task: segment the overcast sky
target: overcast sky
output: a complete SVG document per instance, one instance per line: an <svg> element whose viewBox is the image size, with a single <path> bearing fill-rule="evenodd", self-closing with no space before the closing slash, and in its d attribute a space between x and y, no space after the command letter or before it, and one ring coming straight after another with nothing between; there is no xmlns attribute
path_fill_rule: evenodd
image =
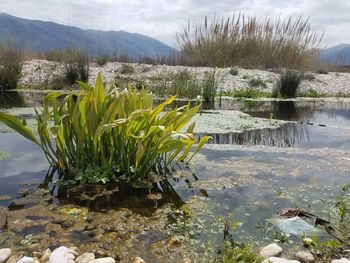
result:
<svg viewBox="0 0 350 263"><path fill-rule="evenodd" d="M149 35L175 47L176 43L174 36L177 31L190 20L201 21L205 15L225 16L240 12L250 15L262 17L271 16L276 17L280 15L285 16L302 14L305 18L309 17L313 28L325 33L322 47L343 43L350 43L350 0L228 0L0 0L0 12L6 13L24 18L50 21L85 28L105 30L122 30Z"/></svg>

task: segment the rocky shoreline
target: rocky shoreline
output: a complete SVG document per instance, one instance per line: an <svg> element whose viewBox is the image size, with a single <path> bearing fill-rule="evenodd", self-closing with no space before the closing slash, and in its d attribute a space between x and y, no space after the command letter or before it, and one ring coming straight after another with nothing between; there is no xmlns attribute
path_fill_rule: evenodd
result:
<svg viewBox="0 0 350 263"><path fill-rule="evenodd" d="M96 63L90 63L90 72L89 81L92 85L98 73L101 71L106 81L126 80L135 81L145 81L146 83L162 75L173 74L183 70L188 70L198 76L198 79L202 79L205 73L214 70L213 68L203 67L194 67L155 65L132 63L127 63L111 62L99 67ZM249 88L249 80L254 79L261 80L264 84L263 90L271 91L279 74L274 70L263 70L236 68L237 75L230 73L232 68L219 68L215 70L216 78L220 90L229 91ZM42 60L32 60L24 62L22 70L22 76L19 82L19 86L28 88L35 87L48 83L56 78L61 77L64 71L64 63L53 62ZM329 95L346 94L350 94L350 73L329 72L328 74L320 74L309 72L307 74L312 77L302 82L301 89L306 90L312 89ZM121 70L124 64L132 68L132 73L125 73Z"/></svg>
<svg viewBox="0 0 350 263"><path fill-rule="evenodd" d="M27 256L21 256L13 254L11 248L4 248L0 249L0 263L112 263L119 262L119 259L116 260L105 252L98 251L94 253L80 253L78 246L67 247L65 246L61 246L51 251L49 248L41 252L34 251L31 257ZM265 260L261 263L312 263L316 262L314 255L308 251L300 251L294 254L294 259L287 259L281 256L283 253L283 249L275 243L271 243L261 249L259 254ZM350 263L350 260L345 258L331 260L331 263ZM134 257L131 263L147 263L140 257ZM184 258L183 263L191 263L196 261L185 259Z"/></svg>

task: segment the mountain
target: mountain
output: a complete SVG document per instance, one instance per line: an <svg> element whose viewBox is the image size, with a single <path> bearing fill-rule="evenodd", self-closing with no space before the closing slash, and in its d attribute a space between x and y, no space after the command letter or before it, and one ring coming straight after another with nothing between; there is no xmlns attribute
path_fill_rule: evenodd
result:
<svg viewBox="0 0 350 263"><path fill-rule="evenodd" d="M5 42L9 36L13 37L17 43L20 43L22 48L37 51L46 51L54 49L62 50L68 47L87 50L94 56L101 52L109 54L114 52L125 53L135 58L144 57L165 56L176 52L175 49L153 38L143 35L135 33L130 33L123 31L111 31L89 30L84 30L77 27L62 25L57 23L23 19L0 12L0 43Z"/></svg>
<svg viewBox="0 0 350 263"><path fill-rule="evenodd" d="M321 49L320 52L320 58L323 60L327 62L345 65L350 65L350 45L348 44L341 44L336 46L325 49Z"/></svg>

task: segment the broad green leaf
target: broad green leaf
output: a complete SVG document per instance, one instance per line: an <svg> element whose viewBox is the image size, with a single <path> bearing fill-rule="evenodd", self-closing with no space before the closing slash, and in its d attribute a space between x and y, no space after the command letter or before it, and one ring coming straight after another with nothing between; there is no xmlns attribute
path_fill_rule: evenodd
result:
<svg viewBox="0 0 350 263"><path fill-rule="evenodd" d="M27 127L24 125L23 125L21 120L9 114L2 112L0 112L0 122L2 122L9 127L15 130L15 131L19 133L26 138L39 145L40 147L40 143L38 140L35 136L32 130Z"/></svg>

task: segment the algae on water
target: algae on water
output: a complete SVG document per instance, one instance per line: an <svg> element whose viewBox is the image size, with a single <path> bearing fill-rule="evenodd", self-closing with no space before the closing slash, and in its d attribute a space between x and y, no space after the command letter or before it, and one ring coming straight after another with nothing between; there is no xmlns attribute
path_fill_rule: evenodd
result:
<svg viewBox="0 0 350 263"><path fill-rule="evenodd" d="M0 150L0 160L3 160L9 157L10 155L10 153L2 150Z"/></svg>

